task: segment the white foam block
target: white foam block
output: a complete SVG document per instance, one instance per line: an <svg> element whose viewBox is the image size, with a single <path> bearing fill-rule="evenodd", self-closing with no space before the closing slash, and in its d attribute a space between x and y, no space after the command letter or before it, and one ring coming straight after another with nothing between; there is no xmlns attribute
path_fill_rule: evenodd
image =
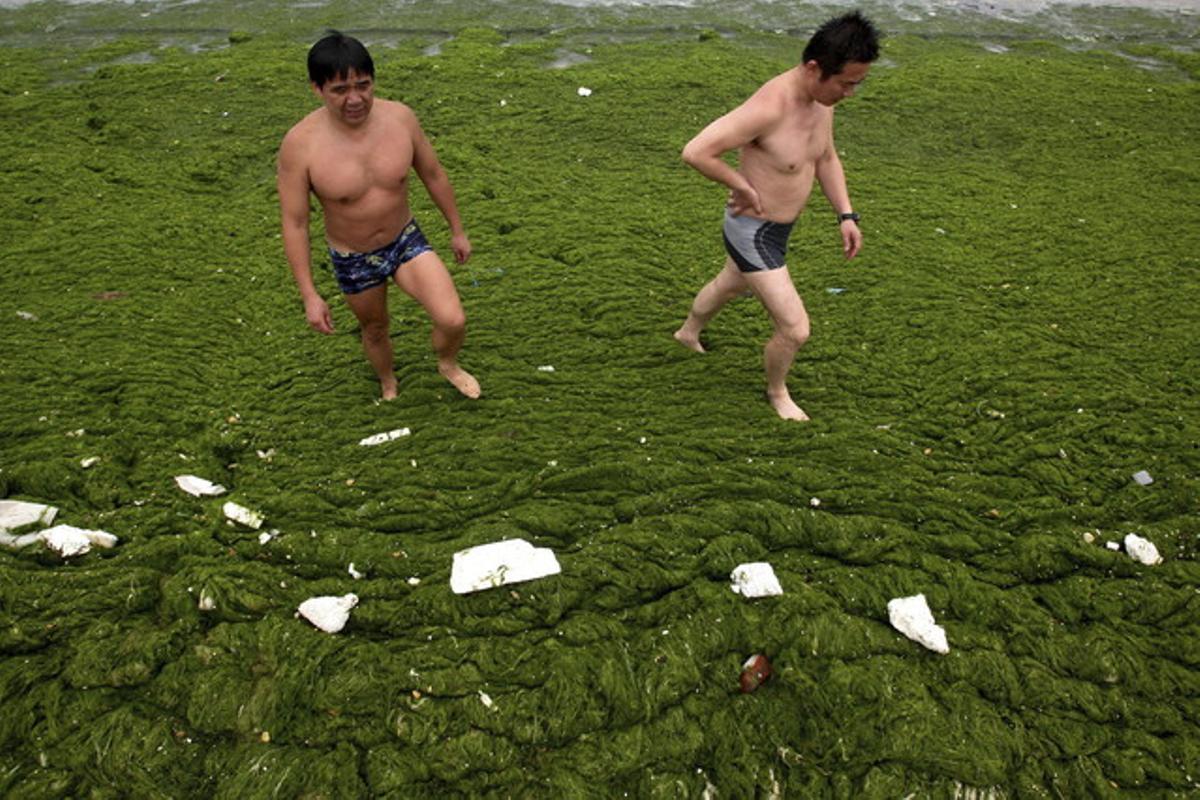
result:
<svg viewBox="0 0 1200 800"><path fill-rule="evenodd" d="M735 592L749 598L783 595L783 590L770 564L766 562L753 562L738 565L731 573L731 589Z"/></svg>
<svg viewBox="0 0 1200 800"><path fill-rule="evenodd" d="M936 624L923 593L914 596L894 599L888 602L889 620L893 626L909 638L936 652L944 654L949 652L948 642L944 629Z"/></svg>
<svg viewBox="0 0 1200 800"><path fill-rule="evenodd" d="M363 446L374 446L406 436L410 435L411 431L406 427L385 432L366 437L360 440L359 444Z"/></svg>
<svg viewBox="0 0 1200 800"><path fill-rule="evenodd" d="M1132 533L1125 536L1124 543L1127 554L1136 561L1149 566L1161 564L1163 559L1152 542Z"/></svg>
<svg viewBox="0 0 1200 800"><path fill-rule="evenodd" d="M219 496L227 491L225 487L193 475L181 475L174 478L175 482L180 489L194 496Z"/></svg>
<svg viewBox="0 0 1200 800"><path fill-rule="evenodd" d="M115 546L118 540L116 536L103 531L77 528L69 525L58 525L40 532L40 537L48 546L64 557L70 557L86 553L94 546L109 548Z"/></svg>
<svg viewBox="0 0 1200 800"><path fill-rule="evenodd" d="M513 539L478 546L454 553L450 583L453 591L458 594L463 594L514 583L522 582L560 573L561 568L552 550L548 548L536 548L523 539Z"/></svg>
<svg viewBox="0 0 1200 800"><path fill-rule="evenodd" d="M300 614L319 629L328 633L336 633L341 631L347 622L352 608L356 606L359 600L355 594L351 593L340 597L334 596L323 596L311 598L301 603L298 609Z"/></svg>
<svg viewBox="0 0 1200 800"><path fill-rule="evenodd" d="M231 520L256 530L261 527L264 520L263 514L251 510L231 501L224 503L223 512L226 517Z"/></svg>
<svg viewBox="0 0 1200 800"><path fill-rule="evenodd" d="M24 527L34 525L47 526L52 524L58 510L56 507L31 502L10 500L2 500L0 504L0 530L7 531L14 531Z"/></svg>

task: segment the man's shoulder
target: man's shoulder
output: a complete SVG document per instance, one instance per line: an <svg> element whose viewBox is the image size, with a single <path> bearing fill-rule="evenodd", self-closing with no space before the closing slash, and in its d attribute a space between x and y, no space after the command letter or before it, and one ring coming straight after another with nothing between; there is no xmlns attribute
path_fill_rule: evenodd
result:
<svg viewBox="0 0 1200 800"><path fill-rule="evenodd" d="M381 112L383 116L391 120L396 120L405 122L416 119L415 112L407 105L399 101L377 98L374 102L373 112Z"/></svg>
<svg viewBox="0 0 1200 800"><path fill-rule="evenodd" d="M283 137L282 147L297 147L312 139L316 132L320 123L321 116L324 112L324 108L318 108L307 114L292 126Z"/></svg>

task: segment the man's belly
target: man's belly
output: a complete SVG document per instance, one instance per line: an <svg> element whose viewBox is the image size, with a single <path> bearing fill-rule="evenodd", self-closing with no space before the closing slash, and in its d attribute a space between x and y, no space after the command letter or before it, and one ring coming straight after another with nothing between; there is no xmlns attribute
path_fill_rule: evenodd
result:
<svg viewBox="0 0 1200 800"><path fill-rule="evenodd" d="M812 170L805 170L792 174L781 174L775 171L765 171L744 169L743 174L758 193L763 212L762 218L775 222L789 224L795 221L805 207L812 190L814 176Z"/></svg>
<svg viewBox="0 0 1200 800"><path fill-rule="evenodd" d="M343 252L370 252L391 243L412 217L406 196L388 193L388 196L364 198L349 206L333 203L324 203L325 238L330 247Z"/></svg>

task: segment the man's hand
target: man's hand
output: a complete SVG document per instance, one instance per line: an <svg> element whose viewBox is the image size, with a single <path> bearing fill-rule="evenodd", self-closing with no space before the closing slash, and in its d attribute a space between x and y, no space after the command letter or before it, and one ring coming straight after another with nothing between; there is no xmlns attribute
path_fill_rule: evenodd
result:
<svg viewBox="0 0 1200 800"><path fill-rule="evenodd" d="M841 233L843 240L843 247L846 260L853 259L861 249L862 245L862 234L856 222L852 220L845 220L840 224Z"/></svg>
<svg viewBox="0 0 1200 800"><path fill-rule="evenodd" d="M732 189L726 206L732 215L739 216L752 212L753 216L761 217L763 213L758 193L753 187L748 184L745 189Z"/></svg>
<svg viewBox="0 0 1200 800"><path fill-rule="evenodd" d="M456 263L463 264L467 262L472 252L471 244L466 234L462 233L451 236L451 246L455 257Z"/></svg>
<svg viewBox="0 0 1200 800"><path fill-rule="evenodd" d="M325 301L319 296L315 296L305 301L305 313L307 322L315 331L325 334L332 334L334 330L333 324L329 308Z"/></svg>

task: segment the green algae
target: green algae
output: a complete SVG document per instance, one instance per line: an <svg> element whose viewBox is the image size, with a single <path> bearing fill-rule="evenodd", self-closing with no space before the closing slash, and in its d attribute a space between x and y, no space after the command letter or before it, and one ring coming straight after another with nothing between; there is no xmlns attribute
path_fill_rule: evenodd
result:
<svg viewBox="0 0 1200 800"><path fill-rule="evenodd" d="M793 272L815 323L791 384L815 422L800 427L773 420L762 398L759 348L770 327L753 303L734 303L708 330L709 356L696 359L669 339L696 289L720 266L720 191L678 162L687 138L790 62L794 40L663 36L648 42L585 41L589 62L550 70L566 39L507 40L496 31L466 28L428 57L418 39L375 48L381 92L417 109L454 181L477 257L456 276L471 322L464 363L483 379L485 400L464 402L435 375L424 319L406 299L392 300L400 399L381 406L349 312L334 307L338 335L318 338L305 328L278 239L272 163L280 135L313 104L304 82L302 41L258 33L195 52L129 34L86 48L11 45L0 52L0 141L4 342L0 495L56 504L62 521L117 533L121 545L65 563L40 552L0 552L0 794L25 797L518 796L752 796L956 796L970 787L1000 797L1194 793L1200 759L1197 569L1199 216L1194 200L1200 120L1194 57L1148 44L1126 50L1172 66L1152 70L1120 54L1016 39L994 53L969 40L893 37L862 95L840 109L838 139L867 240L860 260L842 263L827 205L818 197L794 237ZM514 535L557 550L561 576L461 598L447 588L453 551ZM887 625L887 600L922 591L951 639L949 656L929 654ZM184 496L170 478L189 471L230 487L233 499L266 513L270 542L222 520L221 501ZM305 597L351 591L361 598L345 632L331 638L293 617ZM773 562L787 594L749 603L727 589L733 566L758 559ZM1134 530L1154 541L1167 561L1150 569L1102 546ZM777 675L753 695L737 694L739 665L753 651L770 655ZM415 211L441 248L447 235L431 203L418 190ZM361 437L405 425L413 435L377 448L358 447Z"/></svg>

